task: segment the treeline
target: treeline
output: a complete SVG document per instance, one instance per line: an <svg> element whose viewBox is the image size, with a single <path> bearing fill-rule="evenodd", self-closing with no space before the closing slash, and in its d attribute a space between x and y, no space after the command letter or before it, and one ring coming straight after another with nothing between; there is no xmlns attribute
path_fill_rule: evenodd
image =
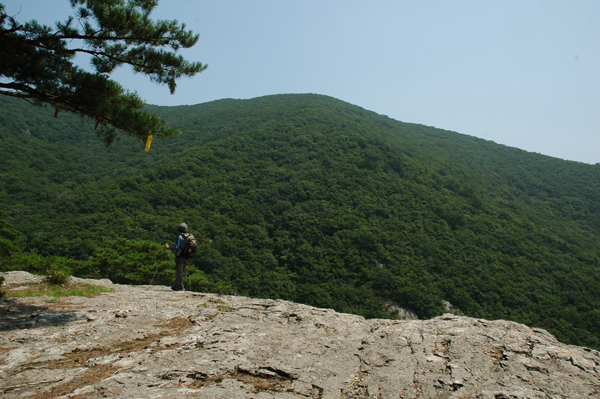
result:
<svg viewBox="0 0 600 399"><path fill-rule="evenodd" d="M18 147L28 155L13 159L12 174L19 181L55 184L57 194L46 197L25 190L15 191L14 181L1 183L7 219L23 237L18 246L26 253L6 259L4 268L25 266L24 256L55 260L79 276L108 277L117 282L139 284L172 284L172 255L161 248L165 241L174 242L176 226L184 220L198 239L199 253L192 263L186 281L194 289L270 298L282 298L371 317L388 317L384 305L392 300L426 318L444 313L442 301L447 300L471 317L504 318L547 329L564 342L600 348L600 261L598 256L600 167L564 161L498 145L491 142L423 126L401 123L328 97L312 95L284 95L244 101L226 100L195 106L155 108L185 133L173 140L159 141L154 155L141 153L141 143L117 143L101 157L123 167L123 172L110 174L94 166L78 169L78 162L85 163L86 149L78 149L78 140L62 139L63 148L82 158L65 157L82 176L81 181L63 181L33 172L34 153L53 154L40 139L31 139L37 146ZM112 150L145 162L129 163L127 159L110 158ZM3 128L0 133L12 138L24 133ZM55 167L60 171L66 161L58 161ZM18 197L22 205L13 207Z"/></svg>

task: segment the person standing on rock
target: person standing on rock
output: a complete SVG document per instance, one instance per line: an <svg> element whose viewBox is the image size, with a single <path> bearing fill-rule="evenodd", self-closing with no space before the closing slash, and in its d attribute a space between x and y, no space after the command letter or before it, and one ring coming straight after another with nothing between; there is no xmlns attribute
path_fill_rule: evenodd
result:
<svg viewBox="0 0 600 399"><path fill-rule="evenodd" d="M171 287L173 291L184 291L184 274L185 268L190 258L196 254L196 241L193 235L189 234L189 227L184 223L182 223L176 228L180 234L177 240L175 247L170 247L168 243L165 244L165 248L174 252L176 265L176 277L174 285Z"/></svg>

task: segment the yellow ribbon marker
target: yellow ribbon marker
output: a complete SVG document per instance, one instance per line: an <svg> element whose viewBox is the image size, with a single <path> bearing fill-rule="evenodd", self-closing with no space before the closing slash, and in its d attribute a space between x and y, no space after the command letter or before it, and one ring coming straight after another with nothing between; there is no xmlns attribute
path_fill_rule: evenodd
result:
<svg viewBox="0 0 600 399"><path fill-rule="evenodd" d="M147 137L145 149L146 152L149 152L150 147L152 139L152 134L148 135Z"/></svg>
<svg viewBox="0 0 600 399"><path fill-rule="evenodd" d="M54 117L57 118L58 116L58 114L60 109L60 105L58 102L56 105Z"/></svg>

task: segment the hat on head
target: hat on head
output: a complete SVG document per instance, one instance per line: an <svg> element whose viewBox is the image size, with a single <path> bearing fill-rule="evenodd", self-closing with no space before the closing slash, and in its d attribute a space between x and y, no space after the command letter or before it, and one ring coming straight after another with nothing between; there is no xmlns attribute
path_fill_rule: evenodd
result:
<svg viewBox="0 0 600 399"><path fill-rule="evenodd" d="M181 223L177 228L180 233L187 233L189 230L187 224L183 223Z"/></svg>

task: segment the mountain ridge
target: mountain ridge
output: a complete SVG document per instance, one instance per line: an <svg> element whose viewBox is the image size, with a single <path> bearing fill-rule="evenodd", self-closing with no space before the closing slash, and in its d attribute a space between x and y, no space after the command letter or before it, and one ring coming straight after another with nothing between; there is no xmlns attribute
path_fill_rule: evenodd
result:
<svg viewBox="0 0 600 399"><path fill-rule="evenodd" d="M0 163L0 199L8 220L28 239L25 247L44 255L68 257L67 265L77 276L108 277L119 283L171 283L172 265L158 244L173 239L173 227L186 220L199 240L199 255L189 267L191 289L285 299L372 317L385 317L385 302L392 300L428 319L441 314L446 299L470 316L509 319L550 330L563 341L600 348L599 258L597 241L600 236L600 168L528 153L479 139L421 125L398 122L335 99L312 95L286 95L250 100L230 100L169 109L155 108L185 132L180 137L154 143L149 155L142 152L142 143L122 141L108 150L77 145L83 136L69 138L69 130L27 134L1 128L3 150L16 157ZM60 139L65 155L58 159L35 134ZM23 107L23 114L4 112L2 118L19 117L28 121L30 109ZM99 158L99 167L73 161L73 154L80 160ZM44 162L46 156L57 158L56 162ZM65 173L71 180L60 180Z"/></svg>

